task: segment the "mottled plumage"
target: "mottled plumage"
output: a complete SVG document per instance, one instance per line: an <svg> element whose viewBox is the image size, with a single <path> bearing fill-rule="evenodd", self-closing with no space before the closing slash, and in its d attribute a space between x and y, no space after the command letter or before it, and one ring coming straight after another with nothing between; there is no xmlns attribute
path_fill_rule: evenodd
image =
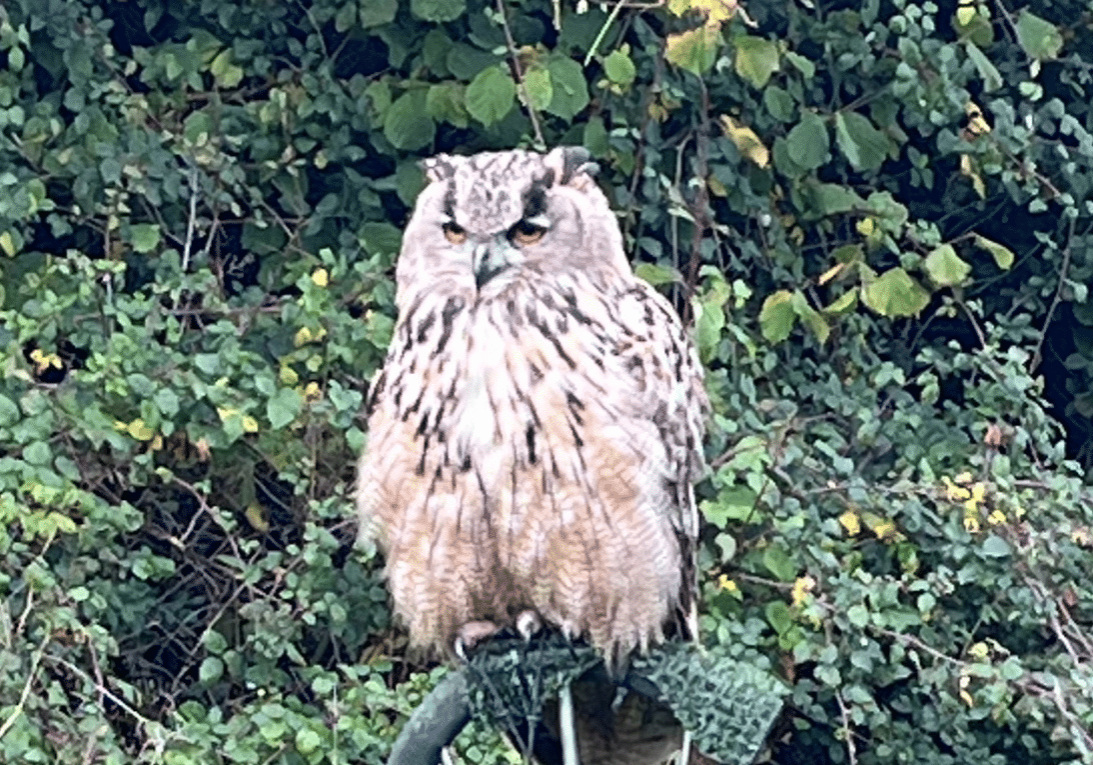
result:
<svg viewBox="0 0 1093 765"><path fill-rule="evenodd" d="M429 179L406 229L397 271L399 320L386 363L369 391L369 442L359 468L358 501L363 538L376 538L384 551L396 614L408 624L412 645L447 650L463 624L481 620L508 627L522 611L535 611L546 624L587 639L614 662L663 638L666 628L685 635L693 632L696 514L691 485L700 474L705 395L694 349L669 302L633 274L624 256L619 227L580 150L560 149L545 155L521 151L437 157L425 163Z"/></svg>

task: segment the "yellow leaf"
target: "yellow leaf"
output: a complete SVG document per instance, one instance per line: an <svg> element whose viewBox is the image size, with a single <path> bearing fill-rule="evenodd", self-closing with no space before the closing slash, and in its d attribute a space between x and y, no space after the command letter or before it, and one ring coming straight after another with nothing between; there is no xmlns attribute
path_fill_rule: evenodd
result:
<svg viewBox="0 0 1093 765"><path fill-rule="evenodd" d="M302 346L312 341L312 335L310 331L307 327L302 327L295 333L294 340L294 345L298 347Z"/></svg>
<svg viewBox="0 0 1093 765"><path fill-rule="evenodd" d="M839 274L839 272L847 265L844 263L839 263L824 272L819 278L818 283L822 286Z"/></svg>
<svg viewBox="0 0 1093 765"><path fill-rule="evenodd" d="M245 414L242 418L243 431L249 433L256 433L259 429L259 425L257 421L254 417Z"/></svg>
<svg viewBox="0 0 1093 765"><path fill-rule="evenodd" d="M313 272L311 276L313 283L320 287L324 288L328 286L329 280L329 276L328 271L324 268L320 268Z"/></svg>
<svg viewBox="0 0 1093 765"><path fill-rule="evenodd" d="M318 383L314 381L310 381L303 389L302 394L306 401L311 402L318 400L322 398L322 392Z"/></svg>
<svg viewBox="0 0 1093 765"><path fill-rule="evenodd" d="M728 592L733 593L739 592L739 588L735 581L731 579L725 574L721 574L718 579L718 584L719 588Z"/></svg>
<svg viewBox="0 0 1093 765"><path fill-rule="evenodd" d="M859 516L854 510L848 510L838 517L838 521L846 530L850 536L855 536L860 533L861 528Z"/></svg>
<svg viewBox="0 0 1093 765"><path fill-rule="evenodd" d="M247 506L245 510L245 517L254 529L260 532L265 533L270 530L270 525L267 519L265 510L259 503L255 502Z"/></svg>
<svg viewBox="0 0 1093 765"><path fill-rule="evenodd" d="M956 15L959 26L965 27L969 25L976 16L976 9L972 6L962 6L958 8Z"/></svg>
<svg viewBox="0 0 1093 765"><path fill-rule="evenodd" d="M149 427L146 424L142 418L137 418L128 424L126 429L130 436L137 440L144 441L149 441L155 436L155 432Z"/></svg>
<svg viewBox="0 0 1093 765"><path fill-rule="evenodd" d="M858 221L856 224L857 231L864 236L869 237L874 233L876 224L872 217L868 217Z"/></svg>
<svg viewBox="0 0 1093 765"><path fill-rule="evenodd" d="M287 387L293 387L299 382L299 377L295 370L289 366L281 366L279 372L279 379L282 384Z"/></svg>
<svg viewBox="0 0 1093 765"><path fill-rule="evenodd" d="M16 247L12 236L9 231L0 232L0 246L8 257L15 255Z"/></svg>
<svg viewBox="0 0 1093 765"><path fill-rule="evenodd" d="M715 177L711 175L711 176L707 178L707 185L711 193L718 197L724 198L729 194L724 184Z"/></svg>
<svg viewBox="0 0 1093 765"><path fill-rule="evenodd" d="M990 524L995 525L1005 524L1007 521L1005 514L996 509L990 513L987 519Z"/></svg>
<svg viewBox="0 0 1093 765"><path fill-rule="evenodd" d="M724 131L740 152L745 157L763 169L769 165L770 157L770 152L757 135L751 128L738 122L729 115L722 115L720 119Z"/></svg>
<svg viewBox="0 0 1093 765"><path fill-rule="evenodd" d="M799 607L807 601L811 592L814 588L816 584L815 580L810 576L806 575L796 579L792 589L792 604Z"/></svg>
<svg viewBox="0 0 1093 765"><path fill-rule="evenodd" d="M238 414L238 410L231 408L221 407L217 407L217 412L222 422L227 420L232 416Z"/></svg>
<svg viewBox="0 0 1093 765"><path fill-rule="evenodd" d="M963 520L963 524L966 530L970 533L976 533L980 531L981 526L978 518L973 516L966 515Z"/></svg>
<svg viewBox="0 0 1093 765"><path fill-rule="evenodd" d="M164 442L162 436L158 434L156 434L152 441L150 447L152 451L158 451L162 449Z"/></svg>

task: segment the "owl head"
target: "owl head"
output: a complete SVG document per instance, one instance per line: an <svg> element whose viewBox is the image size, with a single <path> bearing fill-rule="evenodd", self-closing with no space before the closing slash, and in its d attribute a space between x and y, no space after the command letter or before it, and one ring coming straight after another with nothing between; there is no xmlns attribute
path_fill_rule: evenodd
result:
<svg viewBox="0 0 1093 765"><path fill-rule="evenodd" d="M569 270L605 269L629 274L617 221L592 177L598 169L584 148L562 147L545 154L521 150L482 153L470 156L438 155L422 163L429 183L419 196L405 233L397 273L400 309L404 309L426 283L435 290L438 281L447 283L448 288L480 297L499 293L515 280L542 276Z"/></svg>

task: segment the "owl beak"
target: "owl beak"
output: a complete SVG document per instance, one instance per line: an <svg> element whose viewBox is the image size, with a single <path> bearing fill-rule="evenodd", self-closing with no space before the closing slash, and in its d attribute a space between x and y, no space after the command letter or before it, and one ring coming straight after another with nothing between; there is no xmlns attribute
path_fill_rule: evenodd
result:
<svg viewBox="0 0 1093 765"><path fill-rule="evenodd" d="M504 240L499 237L476 245L473 252L473 269L475 276L476 286L479 290L487 283L511 265L511 249Z"/></svg>

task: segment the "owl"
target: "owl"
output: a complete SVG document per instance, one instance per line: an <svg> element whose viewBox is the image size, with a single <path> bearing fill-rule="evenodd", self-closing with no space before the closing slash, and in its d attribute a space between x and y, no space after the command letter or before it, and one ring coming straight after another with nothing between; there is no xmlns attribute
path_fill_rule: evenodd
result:
<svg viewBox="0 0 1093 765"><path fill-rule="evenodd" d="M412 646L440 652L526 621L590 642L612 666L668 636L695 637L695 549L698 521L692 486L703 470L701 446L707 401L695 348L669 302L631 272L617 220L593 178L596 168L582 148L560 148L545 154L518 150L463 156L440 155L423 163L428 180L406 228L396 270L398 321L385 365L374 379L367 399L369 437L358 471L357 502L363 539L382 548L396 616L407 625Z"/></svg>

